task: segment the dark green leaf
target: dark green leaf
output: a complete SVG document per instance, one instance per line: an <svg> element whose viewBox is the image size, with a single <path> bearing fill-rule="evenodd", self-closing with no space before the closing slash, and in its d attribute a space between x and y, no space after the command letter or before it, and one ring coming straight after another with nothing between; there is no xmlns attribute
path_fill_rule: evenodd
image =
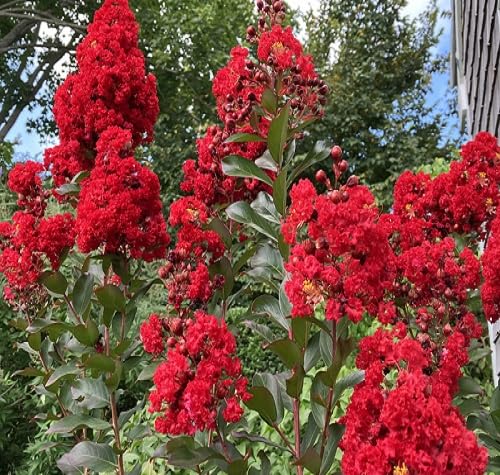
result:
<svg viewBox="0 0 500 475"><path fill-rule="evenodd" d="M71 328L70 329L71 332L79 342L87 346L94 346L99 338L99 331L94 321L90 319L85 324L81 324Z"/></svg>
<svg viewBox="0 0 500 475"><path fill-rule="evenodd" d="M288 133L288 122L290 107L288 103L280 112L278 116L272 120L269 128L268 139L268 147L271 154L275 161L281 166L283 159L283 153Z"/></svg>
<svg viewBox="0 0 500 475"><path fill-rule="evenodd" d="M227 176L249 178L256 179L265 183L271 186L274 184L271 179L267 174L267 173L260 168L252 161L243 157L235 155L231 155L223 158L222 163L222 170Z"/></svg>
<svg viewBox="0 0 500 475"><path fill-rule="evenodd" d="M117 468L116 456L111 446L104 444L99 444L92 442L85 441L79 443L73 447L71 451L60 458L57 463L58 468L64 473L73 473L85 467L97 472L114 472Z"/></svg>
<svg viewBox="0 0 500 475"><path fill-rule="evenodd" d="M72 299L75 310L79 315L83 314L87 308L90 302L92 294L93 289L93 285L94 279L92 274L82 274L76 282L73 289Z"/></svg>
<svg viewBox="0 0 500 475"><path fill-rule="evenodd" d="M216 232L221 238L225 244L226 248L230 249L232 244L232 237L227 227L219 218L215 217L209 222L208 228Z"/></svg>
<svg viewBox="0 0 500 475"><path fill-rule="evenodd" d="M289 323L283 314L280 307L279 302L276 298L268 294L264 294L256 298L253 302L251 306L251 313L259 315L267 315L273 319L277 323L287 331L291 328L290 327Z"/></svg>
<svg viewBox="0 0 500 475"><path fill-rule="evenodd" d="M320 355L319 340L320 342L320 332L316 332L309 340L304 354L304 368L306 372L307 372L315 366L319 359Z"/></svg>
<svg viewBox="0 0 500 475"><path fill-rule="evenodd" d="M343 435L344 431L344 426L337 423L329 425L327 435L327 440L323 457L321 465L320 475L324 475L328 474L335 459L335 457L338 447L338 445Z"/></svg>
<svg viewBox="0 0 500 475"><path fill-rule="evenodd" d="M303 367L301 365L297 365L294 369L294 373L290 378L286 380L286 390L287 394L296 399L300 398L301 393L302 391L305 374Z"/></svg>
<svg viewBox="0 0 500 475"><path fill-rule="evenodd" d="M52 424L46 434L59 433L68 433L86 427L95 430L106 430L111 428L111 425L107 422L101 419L89 416L73 414L62 418Z"/></svg>
<svg viewBox="0 0 500 475"><path fill-rule="evenodd" d="M364 380L364 371L354 371L345 377L337 381L335 387L333 405L335 406L336 403L340 398L342 394L345 390L349 388L354 388L358 384Z"/></svg>
<svg viewBox="0 0 500 475"><path fill-rule="evenodd" d="M273 396L267 388L262 386L255 386L249 389L249 393L253 396L250 400L245 402L245 405L250 409L257 411L266 423L273 425L277 419L277 412Z"/></svg>
<svg viewBox="0 0 500 475"><path fill-rule="evenodd" d="M102 372L113 372L115 369L115 361L108 356L99 353L95 353L85 360L84 364L86 368L91 369L96 369Z"/></svg>
<svg viewBox="0 0 500 475"><path fill-rule="evenodd" d="M283 169L278 175L275 180L273 186L273 198L276 208L280 215L284 216L286 211L287 191L287 185L286 181L287 175L286 169Z"/></svg>
<svg viewBox="0 0 500 475"><path fill-rule="evenodd" d="M95 290L95 293L100 303L106 308L112 309L120 312L125 310L126 301L122 291L121 292L120 288L112 284L108 284Z"/></svg>
<svg viewBox="0 0 500 475"><path fill-rule="evenodd" d="M74 364L66 364L68 365L58 366L50 376L45 384L46 387L50 386L55 383L62 378L70 377L78 374L81 370Z"/></svg>
<svg viewBox="0 0 500 475"><path fill-rule="evenodd" d="M226 142L224 143L235 143L256 142L264 142L267 140L266 139L258 135L249 133L237 133L232 135L224 141Z"/></svg>
<svg viewBox="0 0 500 475"><path fill-rule="evenodd" d="M145 380L152 380L155 371L158 366L159 366L161 362L159 360L148 365L142 370L137 379L140 381Z"/></svg>
<svg viewBox="0 0 500 475"><path fill-rule="evenodd" d="M64 295L68 285L67 281L63 274L57 271L45 271L40 275L39 280L52 294L59 296Z"/></svg>
<svg viewBox="0 0 500 475"><path fill-rule="evenodd" d="M89 410L107 407L109 403L109 392L103 380L97 379L84 378L74 382L71 388L72 397L79 406Z"/></svg>
<svg viewBox="0 0 500 475"><path fill-rule="evenodd" d="M317 142L315 145L313 150L306 155L306 156L299 164L290 174L288 181L289 186L303 173L309 168L318 163L319 163L329 157L330 153L330 147L327 147L324 142Z"/></svg>
<svg viewBox="0 0 500 475"><path fill-rule="evenodd" d="M277 98L272 89L268 88L266 88L263 93L262 96L262 105L265 110L269 112L274 114L276 112L277 108Z"/></svg>
<svg viewBox="0 0 500 475"><path fill-rule="evenodd" d="M299 364L301 364L302 356L300 349L297 344L293 341L288 339L282 339L273 342L267 346L268 349L278 355L285 365L290 369Z"/></svg>
<svg viewBox="0 0 500 475"><path fill-rule="evenodd" d="M321 459L317 451L313 448L309 447L294 464L295 465L303 466L308 470L314 474L319 474L320 469L321 465Z"/></svg>
<svg viewBox="0 0 500 475"><path fill-rule="evenodd" d="M270 222L261 216L246 202L240 201L233 204L226 208L226 212L229 218L239 223L247 225L276 242L278 239L278 226Z"/></svg>

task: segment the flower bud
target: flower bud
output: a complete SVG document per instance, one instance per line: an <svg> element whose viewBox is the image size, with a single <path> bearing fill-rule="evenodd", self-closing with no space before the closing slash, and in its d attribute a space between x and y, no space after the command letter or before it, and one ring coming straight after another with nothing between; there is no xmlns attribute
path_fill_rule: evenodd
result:
<svg viewBox="0 0 500 475"><path fill-rule="evenodd" d="M252 25L248 27L246 31L248 36L250 37L254 37L256 34L256 30L254 26Z"/></svg>
<svg viewBox="0 0 500 475"><path fill-rule="evenodd" d="M335 162L339 162L341 160L343 152L340 146L336 145L332 147L330 154L331 156Z"/></svg>
<svg viewBox="0 0 500 475"><path fill-rule="evenodd" d="M346 186L349 187L353 187L359 185L359 178L355 175L351 175L348 179L346 183Z"/></svg>
<svg viewBox="0 0 500 475"><path fill-rule="evenodd" d="M329 179L328 178L325 171L321 169L317 171L315 175L315 178L318 183L327 183L325 182Z"/></svg>

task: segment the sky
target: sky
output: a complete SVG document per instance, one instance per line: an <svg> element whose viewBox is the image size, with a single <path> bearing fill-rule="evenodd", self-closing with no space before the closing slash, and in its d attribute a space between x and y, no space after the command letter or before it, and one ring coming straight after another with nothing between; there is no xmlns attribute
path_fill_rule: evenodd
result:
<svg viewBox="0 0 500 475"><path fill-rule="evenodd" d="M41 137L35 133L27 133L25 126L29 113L25 110L18 120L16 124L7 137L7 140L15 140L19 142L15 147L15 154L18 159L23 159L28 155L32 158L40 158L42 154L43 149L51 144L45 143ZM429 104L433 104L441 98L445 97L448 87L450 78L450 73L448 70L446 73L435 77L432 86L432 92L428 98ZM451 45L451 20L448 18L440 18L438 28L443 28L443 33L437 46L436 50L436 54L449 54ZM405 10L405 14L413 18L424 11L430 0L408 0L408 4ZM318 7L321 0L289 0L289 4L294 8L305 10ZM441 10L449 10L450 6L450 0L439 0L438 3Z"/></svg>

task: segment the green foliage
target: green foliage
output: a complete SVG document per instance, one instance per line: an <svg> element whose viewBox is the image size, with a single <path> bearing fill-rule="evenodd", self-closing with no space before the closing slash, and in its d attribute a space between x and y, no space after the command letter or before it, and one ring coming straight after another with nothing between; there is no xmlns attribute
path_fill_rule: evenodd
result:
<svg viewBox="0 0 500 475"><path fill-rule="evenodd" d="M211 93L211 81L215 72L226 63L229 51L241 39L237 35L244 32L252 17L253 2L249 0L188 0L181 3L175 0L143 0L131 2L137 9L137 16L141 26L142 41L152 68L157 78L161 112L156 129L155 141L148 153L152 160L153 169L160 177L164 198L169 201L178 194L182 163L195 155L195 139L204 132L207 125L216 121L215 102Z"/></svg>
<svg viewBox="0 0 500 475"><path fill-rule="evenodd" d="M411 169L448 154L456 145L447 129L451 109L449 104L428 104L426 98L431 89L431 77L448 67L445 57L434 57L433 50L439 40L439 32L436 27L439 12L434 1L420 17L413 19L403 16L403 7L407 4L407 0L386 0L380 9L380 2L373 0L349 0L345 1L327 0L320 3L318 14L311 13L306 19L308 38L307 50L314 55L320 74L330 86L331 98L327 106L324 119L310 127L310 140L327 139L341 145L356 174L376 192L381 203L387 205L390 201L390 190L395 179L404 169Z"/></svg>

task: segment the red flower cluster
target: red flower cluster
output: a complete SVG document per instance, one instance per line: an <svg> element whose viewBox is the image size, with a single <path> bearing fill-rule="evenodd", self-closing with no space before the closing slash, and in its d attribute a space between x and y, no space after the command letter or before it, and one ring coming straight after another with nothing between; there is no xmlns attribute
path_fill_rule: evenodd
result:
<svg viewBox="0 0 500 475"><path fill-rule="evenodd" d="M481 289L481 295L485 314L487 319L492 322L496 322L500 317L500 273L498 267L500 260L500 215L497 215L494 220L491 226L491 233L488 239L485 251L481 260L483 269L484 283Z"/></svg>
<svg viewBox="0 0 500 475"><path fill-rule="evenodd" d="M18 194L18 198L17 205L21 208L23 208L38 216L43 215L46 206L45 195L43 190L41 174L44 172L44 166L40 163L31 161L17 164L9 173L7 185L11 191Z"/></svg>
<svg viewBox="0 0 500 475"><path fill-rule="evenodd" d="M130 153L131 133L122 129L112 128L105 132L97 144L98 152L95 165L88 178L83 181L77 210L76 229L78 246L81 251L87 253L104 246L104 253L122 253L133 258L149 261L165 256L167 247L170 241L162 213L162 204L160 198L160 186L158 178L151 170L137 162L131 155L121 159L121 155Z"/></svg>
<svg viewBox="0 0 500 475"><path fill-rule="evenodd" d="M74 246L74 220L70 213L62 214L47 218L42 218L24 211L17 211L12 218L12 223L6 222L0 223L0 271L6 276L8 287L5 298L15 304L14 299L23 300L24 297L29 298L29 293L38 287L37 280L44 269L48 264L56 271L59 267L61 258L63 254Z"/></svg>
<svg viewBox="0 0 500 475"><path fill-rule="evenodd" d="M144 57L138 46L138 26L127 0L106 0L101 8L96 12L93 23L88 27L88 34L82 43L77 47L77 61L79 69L75 74L69 76L57 91L54 106L54 116L60 131L61 144L47 151L45 157L45 165L51 172L57 185L60 185L80 171L89 169L92 165L95 154L96 144L102 133L111 127L117 127L130 131L132 147L152 140L154 126L159 110L155 77L151 74L146 75Z"/></svg>
<svg viewBox="0 0 500 475"><path fill-rule="evenodd" d="M219 276L212 280L207 267L222 257L225 251L225 247L220 237L215 231L206 229L210 214L209 208L197 198L189 197L183 197L171 204L170 215L170 225L179 226L175 248L168 253L168 261L159 271L159 275L164 281L168 291L169 303L179 311L185 303L192 308L197 308L206 304L212 295L215 288L223 283Z"/></svg>
<svg viewBox="0 0 500 475"><path fill-rule="evenodd" d="M223 401L226 406L223 412L224 419L229 422L237 422L243 413L240 403L250 397L246 389L248 380L241 376L241 364L235 353L236 345L234 337L227 328L225 322L198 310L192 319L169 318L161 321L157 315L153 315L141 326L141 336L146 350L158 356L168 346L167 359L159 365L154 374L155 388L150 395L150 411L164 413L156 419L155 426L159 432L171 434L186 434L193 435L197 430L215 429L218 408Z"/></svg>
<svg viewBox="0 0 500 475"><path fill-rule="evenodd" d="M404 325L398 324L392 332L380 329L373 335L362 340L357 361L358 367L365 370L365 381L356 386L346 415L342 421L346 427L341 446L343 451L342 472L348 475L357 475L367 473L375 475L391 475L396 473L436 475L464 475L483 474L487 464L487 450L478 445L475 435L467 429L459 412L451 403L461 373L459 367L467 362L467 339L459 332L452 334L446 341L441 359L436 364L418 342L408 337Z"/></svg>
<svg viewBox="0 0 500 475"><path fill-rule="evenodd" d="M500 151L496 138L485 132L481 132L471 141L464 146L461 151L462 160L451 162L450 171L440 175L433 179L422 173L414 175L410 172L406 172L399 178L394 191L394 211L404 222L416 218L422 219L436 232L446 235L450 233L475 234L479 239L484 236L496 211L500 197L499 193L500 175L498 166Z"/></svg>
<svg viewBox="0 0 500 475"><path fill-rule="evenodd" d="M292 316L310 316L318 304L326 304L326 319L337 320L346 315L354 322L361 320L363 313L379 314L382 321L394 316L394 305L384 301L385 292L391 288L395 273L392 252L389 245L387 228L379 221L379 212L374 203L374 198L366 187L357 185L319 195L310 181L302 180L292 188L290 210L282 229L287 243L294 244L286 268L291 277L284 287L293 306Z"/></svg>

